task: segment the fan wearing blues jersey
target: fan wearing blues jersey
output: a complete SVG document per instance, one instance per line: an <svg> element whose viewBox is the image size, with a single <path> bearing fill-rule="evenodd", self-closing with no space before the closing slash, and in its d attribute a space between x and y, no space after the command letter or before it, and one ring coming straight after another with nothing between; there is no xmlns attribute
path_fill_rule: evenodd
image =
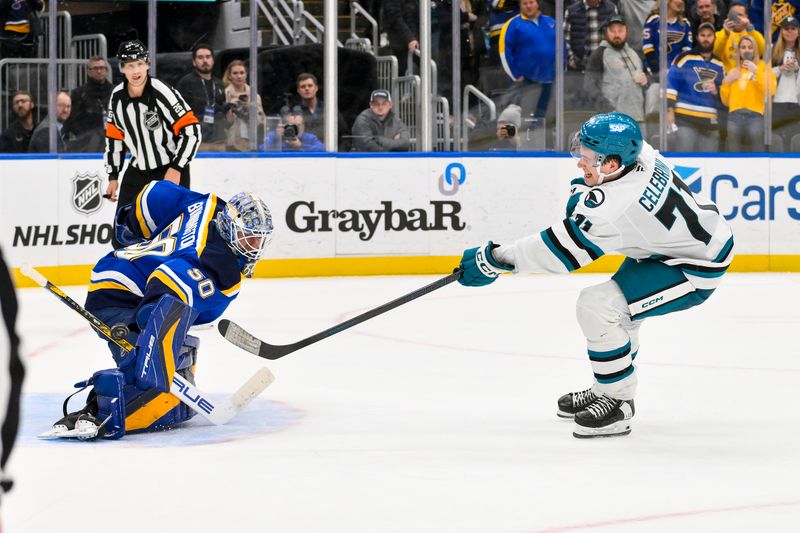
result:
<svg viewBox="0 0 800 533"><path fill-rule="evenodd" d="M100 426L99 436L113 435L116 439L128 432L168 427L190 419L195 413L169 392L174 373L178 373L193 384L199 340L188 333L190 326L209 323L219 318L239 292L242 276L250 277L270 240L273 229L271 212L257 194L239 193L226 203L212 194L201 194L167 181L154 181L146 185L134 202L119 209L115 220L115 236L124 246L103 257L93 268L85 308L125 337L136 348L128 353L109 341L116 368L96 372L86 385L94 385L86 406L77 412L67 414L54 425L54 430L71 431L78 425Z"/></svg>
<svg viewBox="0 0 800 533"><path fill-rule="evenodd" d="M659 153L643 140L637 121L621 113L598 114L585 122L573 138L571 151L583 176L573 180L564 220L506 246L490 242L463 252L461 285L480 286L493 282L501 272L540 272L563 273L574 271L611 252L627 257L610 281L582 290L577 303L577 317L585 338L594 380L588 389L563 395L558 401L558 416L575 420L574 437L583 438L630 434L638 376L633 362L639 350L638 331L643 319L686 309L704 303L716 288L733 258L733 234L715 204L694 194Z"/></svg>

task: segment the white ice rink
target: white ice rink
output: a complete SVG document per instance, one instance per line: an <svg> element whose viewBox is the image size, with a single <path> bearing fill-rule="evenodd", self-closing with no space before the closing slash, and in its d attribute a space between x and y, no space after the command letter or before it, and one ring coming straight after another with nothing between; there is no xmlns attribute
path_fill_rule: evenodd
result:
<svg viewBox="0 0 800 533"><path fill-rule="evenodd" d="M506 276L490 287L467 289L455 284L272 363L228 345L214 329L202 330L197 383L211 393L230 393L260 366L269 366L277 381L227 427L212 427L197 419L179 430L98 442L43 442L33 438L61 416L61 403L73 384L112 364L105 348L78 316L41 288L18 291L22 307L19 326L28 356L22 427L10 466L17 485L2 503L4 533L167 532L374 533L449 532L514 533L583 531L602 532L800 532L800 334L800 275L729 274L707 304L682 313L651 319L641 328L639 387L631 436L580 441L572 437L572 422L556 419L556 400L561 394L589 386L591 374L573 305L581 288L608 279L608 275ZM249 280L226 315L268 342L291 343L435 280L430 276ZM84 301L86 287L65 288L77 300Z"/></svg>

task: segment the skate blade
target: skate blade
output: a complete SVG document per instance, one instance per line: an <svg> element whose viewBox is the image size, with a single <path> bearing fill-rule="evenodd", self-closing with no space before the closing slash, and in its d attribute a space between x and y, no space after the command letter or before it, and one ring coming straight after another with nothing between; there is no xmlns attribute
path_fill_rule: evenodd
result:
<svg viewBox="0 0 800 533"><path fill-rule="evenodd" d="M600 437L609 437L624 436L631 433L631 425L629 420L624 420L602 428L592 428L581 426L576 423L573 437L581 439L586 439Z"/></svg>
<svg viewBox="0 0 800 533"><path fill-rule="evenodd" d="M76 430L69 430L66 426L60 425L52 427L49 431L37 435L38 439L48 440L52 440L60 438L73 438Z"/></svg>
<svg viewBox="0 0 800 533"><path fill-rule="evenodd" d="M570 413L560 410L558 410L556 414L559 418L564 419L574 419L574 414Z"/></svg>
<svg viewBox="0 0 800 533"><path fill-rule="evenodd" d="M62 425L53 427L48 431L37 435L37 438L44 440L69 439L75 439L84 440L96 438L99 429L96 424L85 421L78 421L75 428L71 430Z"/></svg>

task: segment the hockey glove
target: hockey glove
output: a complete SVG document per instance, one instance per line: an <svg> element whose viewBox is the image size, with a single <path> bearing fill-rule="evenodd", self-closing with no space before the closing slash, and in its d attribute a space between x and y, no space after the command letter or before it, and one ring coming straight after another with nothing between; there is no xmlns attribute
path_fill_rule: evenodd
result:
<svg viewBox="0 0 800 533"><path fill-rule="evenodd" d="M463 271L463 276L458 280L461 285L468 286L483 286L493 282L500 273L512 271L513 267L499 262L493 257L491 251L500 246L489 241L488 245L465 250L461 260L460 267Z"/></svg>
<svg viewBox="0 0 800 533"><path fill-rule="evenodd" d="M115 216L114 223L114 231L116 240L124 247L141 242L143 238L135 234L130 228L128 224L129 215L134 211L133 204L129 204L119 208Z"/></svg>

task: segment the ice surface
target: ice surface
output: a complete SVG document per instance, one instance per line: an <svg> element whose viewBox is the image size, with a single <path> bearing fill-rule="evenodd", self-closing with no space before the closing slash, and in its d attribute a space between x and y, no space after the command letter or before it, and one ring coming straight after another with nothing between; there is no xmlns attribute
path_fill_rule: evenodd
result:
<svg viewBox="0 0 800 533"><path fill-rule="evenodd" d="M557 397L588 386L591 375L573 305L581 288L607 280L608 275L506 276L490 287L471 289L453 285L274 362L264 361L225 342L213 329L203 329L197 379L202 390L229 395L261 365L269 366L277 380L228 427L215 428L197 419L184 429L101 442L41 442L32 437L60 417L61 403L72 384L111 364L104 347L80 318L41 289L22 289L19 327L28 355L22 431L9 468L17 483L1 504L6 533L154 531L307 533L621 531L798 531L800 522L800 416L797 408L800 275L729 274L707 304L682 313L651 319L642 327L636 416L630 437L584 441L572 438L572 423L555 417ZM435 280L433 276L248 280L226 316L271 343L291 343ZM67 292L82 302L86 287L66 287Z"/></svg>

